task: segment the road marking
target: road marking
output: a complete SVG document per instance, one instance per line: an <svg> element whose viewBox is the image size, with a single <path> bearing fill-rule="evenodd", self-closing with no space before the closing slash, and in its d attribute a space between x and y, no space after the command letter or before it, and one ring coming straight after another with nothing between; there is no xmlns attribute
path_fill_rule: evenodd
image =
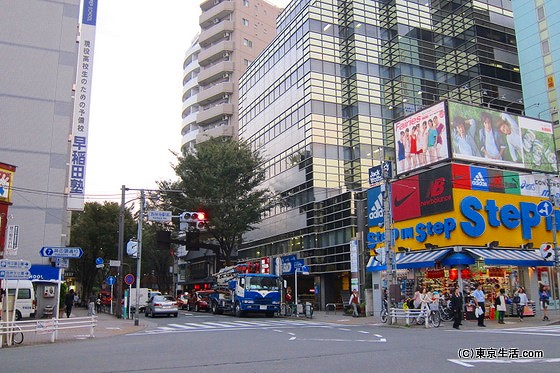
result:
<svg viewBox="0 0 560 373"><path fill-rule="evenodd" d="M342 328L338 328L338 330L343 331L349 331L352 329Z"/></svg>
<svg viewBox="0 0 560 373"><path fill-rule="evenodd" d="M196 327L184 324L168 324L169 326L177 328L186 329L193 329Z"/></svg>
<svg viewBox="0 0 560 373"><path fill-rule="evenodd" d="M107 327L104 329L109 330L121 330L121 328L119 327Z"/></svg>
<svg viewBox="0 0 560 373"><path fill-rule="evenodd" d="M367 331L358 331L359 333L368 334L370 333Z"/></svg>
<svg viewBox="0 0 560 373"><path fill-rule="evenodd" d="M487 329L479 330L481 329L469 330L462 330L462 332L471 333L483 333L506 334L533 335L544 336L560 337L560 326L538 326L536 327L521 327L517 328L497 329Z"/></svg>
<svg viewBox="0 0 560 373"><path fill-rule="evenodd" d="M304 341L327 342L358 342L363 343L361 342L370 343L380 343L386 342L386 338L382 338L378 340L374 340L352 339L332 339L310 338L299 338L293 337L289 339L291 340Z"/></svg>

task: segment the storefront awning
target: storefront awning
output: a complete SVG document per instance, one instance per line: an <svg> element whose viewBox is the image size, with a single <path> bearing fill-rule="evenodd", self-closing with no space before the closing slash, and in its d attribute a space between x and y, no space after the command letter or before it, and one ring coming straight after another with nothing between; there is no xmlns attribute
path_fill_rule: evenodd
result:
<svg viewBox="0 0 560 373"><path fill-rule="evenodd" d="M396 257L397 269L425 268L434 266L436 261L445 255L451 250L447 249L441 249L443 250L427 251L421 251L401 253L397 253ZM371 257L366 268L366 272L376 272L386 270L386 265L380 263L376 258L378 257Z"/></svg>
<svg viewBox="0 0 560 373"><path fill-rule="evenodd" d="M544 260L537 250L520 250L498 249L474 249L466 248L465 250L472 254L476 258L482 258L486 265L501 265L524 266L553 266L555 262Z"/></svg>

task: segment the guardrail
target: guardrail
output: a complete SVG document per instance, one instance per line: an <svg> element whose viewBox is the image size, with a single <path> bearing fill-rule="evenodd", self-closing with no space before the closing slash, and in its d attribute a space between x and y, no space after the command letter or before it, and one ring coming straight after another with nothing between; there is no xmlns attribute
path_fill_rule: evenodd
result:
<svg viewBox="0 0 560 373"><path fill-rule="evenodd" d="M414 324L417 318L425 312L419 309L410 309L390 308L389 317L391 317L392 324L396 324L397 319L406 319L406 325L411 325L411 319L414 319ZM428 323L428 319L426 316L424 319L425 323L425 327L427 328L429 327Z"/></svg>
<svg viewBox="0 0 560 373"><path fill-rule="evenodd" d="M0 348L4 345L11 346L14 340L14 333L22 333L25 338L33 343L43 339L49 339L53 344L59 336L70 330L81 329L89 329L89 334L84 337L94 338L94 329L97 324L97 315L84 317L60 318L34 320L16 321L12 322L8 321L0 321Z"/></svg>

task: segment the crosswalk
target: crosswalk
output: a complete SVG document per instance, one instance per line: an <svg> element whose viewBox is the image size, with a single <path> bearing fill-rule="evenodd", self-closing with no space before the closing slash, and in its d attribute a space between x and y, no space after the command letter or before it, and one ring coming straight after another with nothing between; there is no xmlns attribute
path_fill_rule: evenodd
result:
<svg viewBox="0 0 560 373"><path fill-rule="evenodd" d="M283 328L320 327L324 328L334 326L331 324L307 321L289 320L237 320L233 319L230 321L221 321L181 322L170 323L150 329L135 333L129 334L130 335L160 334L165 333L190 332L231 330L236 329L262 329Z"/></svg>
<svg viewBox="0 0 560 373"><path fill-rule="evenodd" d="M555 337L560 337L560 325L547 325L543 326L534 326L520 327L500 329L493 329L489 328L483 329L479 328L474 330L464 330L464 332L483 333L507 334L526 335L535 335Z"/></svg>

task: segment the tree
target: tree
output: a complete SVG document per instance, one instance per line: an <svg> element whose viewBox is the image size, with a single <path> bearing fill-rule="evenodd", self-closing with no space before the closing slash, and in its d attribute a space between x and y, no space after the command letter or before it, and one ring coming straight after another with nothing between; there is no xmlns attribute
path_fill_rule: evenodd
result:
<svg viewBox="0 0 560 373"><path fill-rule="evenodd" d="M260 152L252 150L248 143L221 137L210 139L195 146L195 152L181 156L177 155L178 163L174 169L180 180L176 182L159 182L161 194L166 196L166 202L171 206L181 206L183 211L205 211L209 221L207 234L214 239L217 245L202 244L201 247L213 249L219 262L222 257L229 266L232 254L241 242L243 233L254 229L256 224L261 221L262 215L279 203L270 189L259 188L265 179L264 160ZM184 191L182 194L164 192L171 189Z"/></svg>
<svg viewBox="0 0 560 373"><path fill-rule="evenodd" d="M105 202L101 204L97 202L85 204L84 211L72 213L70 246L82 247L84 254L80 259L71 259L71 268L82 283L82 298L86 299L94 287L100 287L109 272L107 265L102 269L96 268L95 258L102 257L107 264L110 259L117 259L119 215L120 211L119 204L112 202ZM135 224L129 209L125 209L125 239L133 236L135 231Z"/></svg>

